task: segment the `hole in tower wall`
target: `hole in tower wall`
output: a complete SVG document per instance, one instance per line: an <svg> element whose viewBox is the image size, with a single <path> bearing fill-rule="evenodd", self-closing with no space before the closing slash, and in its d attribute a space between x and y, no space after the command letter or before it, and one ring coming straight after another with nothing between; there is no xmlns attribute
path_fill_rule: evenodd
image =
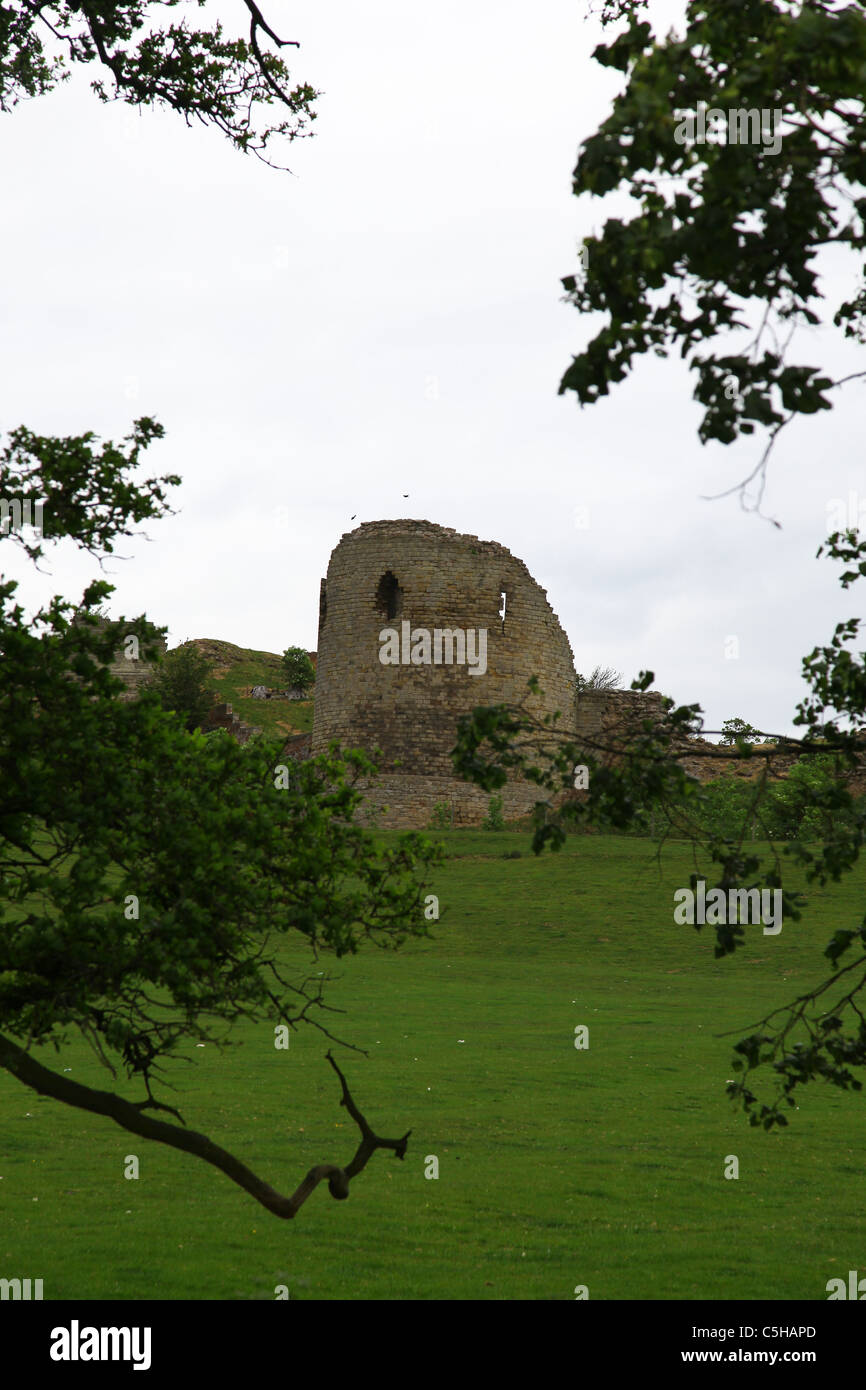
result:
<svg viewBox="0 0 866 1390"><path fill-rule="evenodd" d="M403 607L403 592L394 573L388 570L382 577L377 588L376 599L376 607L378 612L388 619L394 619L401 614Z"/></svg>
<svg viewBox="0 0 866 1390"><path fill-rule="evenodd" d="M504 631L505 623L507 604L507 590L501 589L500 594L499 617L501 620L503 629Z"/></svg>

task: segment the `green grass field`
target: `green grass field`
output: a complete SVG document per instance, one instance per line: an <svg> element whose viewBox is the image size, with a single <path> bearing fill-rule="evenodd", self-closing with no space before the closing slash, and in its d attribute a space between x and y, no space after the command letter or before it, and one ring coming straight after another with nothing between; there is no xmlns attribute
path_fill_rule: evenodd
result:
<svg viewBox="0 0 866 1390"><path fill-rule="evenodd" d="M444 912L433 937L387 955L372 948L334 966L329 1025L370 1054L337 1053L359 1105L379 1134L412 1133L405 1162L378 1152L341 1204L320 1187L291 1223L270 1215L214 1168L32 1093L0 1072L0 1276L43 1278L46 1299L271 1299L280 1283L297 1299L571 1299L581 1283L593 1299L826 1299L826 1280L866 1266L859 1189L866 1129L863 1098L812 1086L782 1133L753 1130L725 1096L733 1041L716 1034L748 1025L826 974L821 953L835 926L855 924L862 912L862 872L836 887L811 891L809 911L774 939L757 927L735 959L714 960L712 933L673 925L673 889L685 885L692 867L684 845L665 849L660 873L649 840L574 836L560 855L534 858L526 834L442 832L451 855L433 883ZM329 1043L310 1028L293 1036L288 1052L275 1050L272 1029L245 1026L236 1050L193 1049L194 1065L177 1068L178 1102L188 1124L229 1148L281 1191L291 1192L310 1165L350 1158L358 1133L338 1101L337 1080L323 1057ZM41 1059L100 1089L115 1085L82 1044ZM123 1178L127 1154L140 1157L140 1179ZM739 1180L723 1178L726 1155L739 1156ZM574 1049L577 1024L589 1025L589 1050ZM439 1179L424 1178L428 1155L439 1158Z"/></svg>

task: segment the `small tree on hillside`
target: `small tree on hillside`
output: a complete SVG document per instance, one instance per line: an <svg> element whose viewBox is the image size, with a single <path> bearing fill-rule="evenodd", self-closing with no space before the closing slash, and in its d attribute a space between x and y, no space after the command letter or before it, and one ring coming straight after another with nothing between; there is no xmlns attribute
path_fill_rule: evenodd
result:
<svg viewBox="0 0 866 1390"><path fill-rule="evenodd" d="M727 745L745 742L753 743L763 741L760 732L747 722L737 717L723 721L720 739L720 743Z"/></svg>
<svg viewBox="0 0 866 1390"><path fill-rule="evenodd" d="M315 680L315 670L307 653L302 647L290 647L283 653L282 664L289 688L308 692Z"/></svg>
<svg viewBox="0 0 866 1390"><path fill-rule="evenodd" d="M210 685L211 675L210 661L191 643L187 643L166 653L149 683L159 698L163 708L180 714L188 733L203 727L214 702L214 692Z"/></svg>

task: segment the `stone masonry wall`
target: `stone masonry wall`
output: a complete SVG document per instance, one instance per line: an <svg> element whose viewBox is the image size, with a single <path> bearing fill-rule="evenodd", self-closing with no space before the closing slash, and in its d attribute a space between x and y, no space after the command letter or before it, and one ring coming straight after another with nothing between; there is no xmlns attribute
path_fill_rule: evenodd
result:
<svg viewBox="0 0 866 1390"><path fill-rule="evenodd" d="M501 545L417 519L367 523L343 536L333 553L320 593L320 618L312 748L314 756L335 739L345 747L381 748L380 779L364 788L371 807L380 808L382 825L427 826L436 802L447 802L455 824L479 824L487 810L489 795L455 777L450 759L459 717L480 705L522 702L530 676L538 675L542 694L528 702L537 716L561 710L564 724L573 718L575 675L571 647L547 598L524 564ZM380 631L391 628L401 635L403 621L415 630L455 629L487 632L487 672L472 675L468 664L381 664ZM510 782L502 791L506 818L527 813L539 796L532 784ZM502 592L505 596L504 619L500 614Z"/></svg>
<svg viewBox="0 0 866 1390"><path fill-rule="evenodd" d="M677 738L672 747L671 755L687 773L702 783L725 776L754 781L768 767L772 779L786 777L801 755L799 749L777 749L774 744L767 756L760 752L749 758L735 757L733 747L713 743L697 735ZM577 703L577 728L591 737L613 745L641 732L641 723L648 718L662 719L662 695L656 692L611 691L599 692L588 691L580 693ZM844 779L854 795L862 795L866 790L866 755L854 768L844 773Z"/></svg>
<svg viewBox="0 0 866 1390"><path fill-rule="evenodd" d="M123 681L125 689L118 697L121 701L130 701L136 698L155 669L155 664L142 658L130 659L125 654L125 648L121 644L108 666L111 675ZM94 626L104 630L110 622L99 614L93 614ZM156 643L164 655L167 647L166 640L162 637ZM73 618L73 623L82 621L77 613Z"/></svg>

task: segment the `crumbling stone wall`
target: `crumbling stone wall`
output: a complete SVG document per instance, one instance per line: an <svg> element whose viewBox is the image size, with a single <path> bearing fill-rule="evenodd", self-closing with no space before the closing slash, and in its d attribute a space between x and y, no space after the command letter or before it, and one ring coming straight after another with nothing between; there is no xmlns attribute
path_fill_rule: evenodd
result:
<svg viewBox="0 0 866 1390"><path fill-rule="evenodd" d="M643 722L649 718L660 720L663 716L663 695L657 691L605 690L581 690L576 698L576 729L583 735L604 745L608 738L620 735L625 731L641 734Z"/></svg>
<svg viewBox="0 0 866 1390"><path fill-rule="evenodd" d="M206 723L203 728L206 733L216 729L223 729L240 743L246 743L253 734L261 732L261 730L242 721L239 715L234 712L231 704L223 702L214 705L209 711Z"/></svg>
<svg viewBox="0 0 866 1390"><path fill-rule="evenodd" d="M321 585L317 673L311 752L315 756L334 739L346 747L381 748L380 777L363 788L371 806L382 809L381 824L408 827L428 826L435 803L447 802L454 824L479 824L487 812L489 795L454 776L449 753L455 743L458 718L477 706L524 701L528 678L537 674L542 693L527 704L538 717L561 710L563 725L573 720L575 674L571 646L543 591L520 560L499 544L421 520L367 522L340 539ZM408 661L395 665L382 663L380 633L389 628L403 637L405 622L409 631L486 631L486 671L471 675L469 663L442 662ZM540 794L534 785L511 781L501 791L506 819L528 813Z"/></svg>
<svg viewBox="0 0 866 1390"><path fill-rule="evenodd" d="M311 732L304 732L292 736L286 741L280 753L283 759L289 758L295 761L304 761L310 757L311 741Z"/></svg>
<svg viewBox="0 0 866 1390"><path fill-rule="evenodd" d="M577 698L577 729L598 742L602 749L616 747L643 732L642 725L648 718L660 721L663 716L662 694L652 691L583 691ZM786 777L801 755L800 749L770 749L747 758L737 757L733 747L714 743L694 734L674 739L670 754L689 775L702 782L730 776L743 780L755 780L768 766L771 779ZM853 795L862 795L866 790L866 754L858 765L842 774ZM602 751L598 754L603 762L608 760L608 752Z"/></svg>
<svg viewBox="0 0 866 1390"><path fill-rule="evenodd" d="M125 690L117 697L122 701L130 701L136 698L155 670L155 663L147 661L140 657L136 658L127 657L125 646L121 644L108 666L111 675L124 681ZM109 620L98 614L92 614L93 625L102 630L110 625ZM167 648L166 638L158 638L155 643L164 656ZM82 622L78 611L73 617L72 623Z"/></svg>

